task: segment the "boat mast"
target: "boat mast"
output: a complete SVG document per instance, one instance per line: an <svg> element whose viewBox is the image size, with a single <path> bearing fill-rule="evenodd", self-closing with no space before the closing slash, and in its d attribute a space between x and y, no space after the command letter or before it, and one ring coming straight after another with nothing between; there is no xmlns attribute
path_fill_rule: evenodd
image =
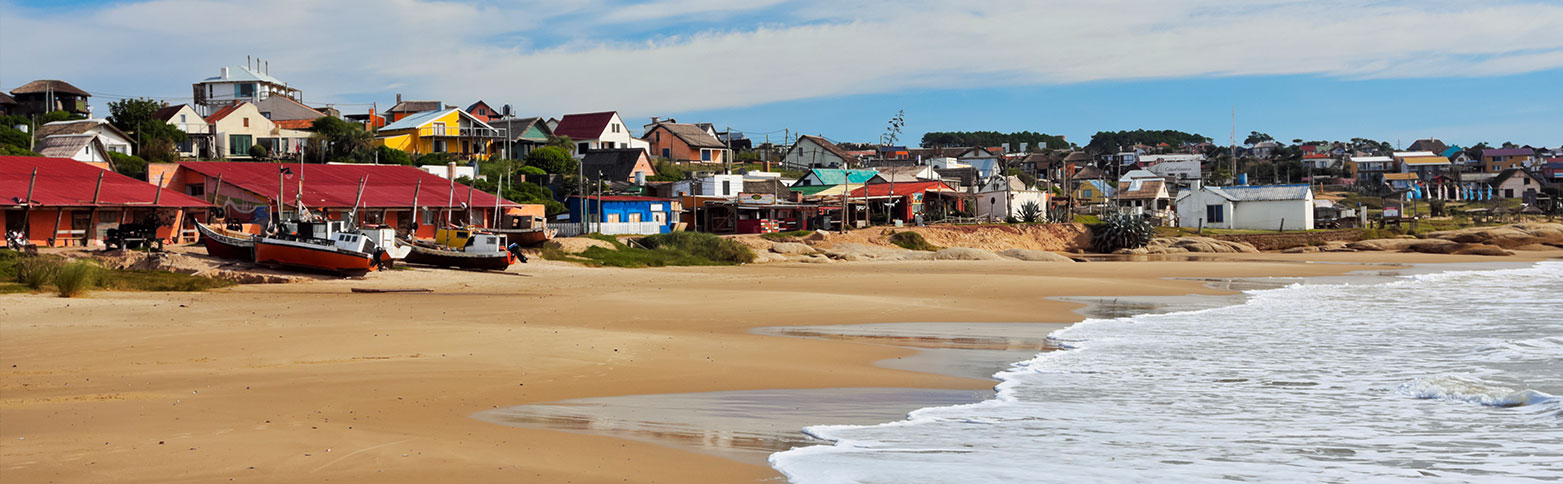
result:
<svg viewBox="0 0 1563 484"><path fill-rule="evenodd" d="M365 186L366 185L367 175L365 175L360 181L354 205L353 205L350 217L352 221L354 228L360 228L361 226L358 216L358 208L360 204Z"/></svg>

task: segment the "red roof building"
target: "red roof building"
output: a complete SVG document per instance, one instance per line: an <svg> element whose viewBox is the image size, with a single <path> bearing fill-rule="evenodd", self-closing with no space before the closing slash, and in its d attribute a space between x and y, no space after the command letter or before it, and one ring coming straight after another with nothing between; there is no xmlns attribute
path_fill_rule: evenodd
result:
<svg viewBox="0 0 1563 484"><path fill-rule="evenodd" d="M432 237L439 224L486 226L492 222L496 200L502 208L513 208L519 205L414 167L397 165L261 163L231 162L180 162L168 184L172 188L184 187L184 191L210 194L214 204L222 207L229 217L244 220L254 219L257 210L274 211L279 197L283 206L291 212L298 202L311 211L331 219L341 219L357 205L364 222L390 225L424 237ZM414 205L421 214L421 219L414 221ZM364 183L361 200L358 194L360 180Z"/></svg>
<svg viewBox="0 0 1563 484"><path fill-rule="evenodd" d="M953 196L958 195L957 191L940 181L924 181L907 183L881 183L869 184L851 191L848 198L886 201L896 200L895 211L896 218L903 220L913 220L915 215L923 212L925 201L931 196L949 195ZM959 207L962 203L955 199L954 206Z"/></svg>
<svg viewBox="0 0 1563 484"><path fill-rule="evenodd" d="M0 156L0 224L8 231L23 232L28 239L41 246L99 246L106 230L124 222L141 222L154 215L166 226L159 230L159 236L174 243L196 240L191 220L203 218L209 203L200 198L166 189L82 162L63 158Z"/></svg>

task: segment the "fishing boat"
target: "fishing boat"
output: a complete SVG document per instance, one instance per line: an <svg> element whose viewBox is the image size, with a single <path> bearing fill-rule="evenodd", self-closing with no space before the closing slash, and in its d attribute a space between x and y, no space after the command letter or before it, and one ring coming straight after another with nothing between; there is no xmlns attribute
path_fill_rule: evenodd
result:
<svg viewBox="0 0 1563 484"><path fill-rule="evenodd" d="M507 245L516 244L523 247L532 247L539 246L552 238L557 234L557 229L548 228L544 218L528 215L505 214L500 219L500 223L493 228L483 229L483 231L503 236Z"/></svg>
<svg viewBox="0 0 1563 484"><path fill-rule="evenodd" d="M197 222L195 224L209 255L220 258L238 260L249 262L254 261L255 234L232 230L219 226L213 226Z"/></svg>
<svg viewBox="0 0 1563 484"><path fill-rule="evenodd" d="M259 264L270 264L356 276L360 276L392 263L392 259L385 249L379 247L364 235L343 230L343 222L337 221L286 223L281 233L259 237L255 243L255 262Z"/></svg>
<svg viewBox="0 0 1563 484"><path fill-rule="evenodd" d="M408 263L440 267L450 267L481 270L504 270L519 259L526 260L503 245L503 240L498 234L478 233L468 229L439 229L436 234L436 238L434 242L420 241L409 244L411 251L404 261Z"/></svg>

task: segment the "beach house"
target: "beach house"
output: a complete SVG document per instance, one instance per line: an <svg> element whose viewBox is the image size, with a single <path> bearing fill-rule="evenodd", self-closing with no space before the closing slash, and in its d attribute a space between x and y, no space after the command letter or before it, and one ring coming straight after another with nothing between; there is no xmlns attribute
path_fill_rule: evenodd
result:
<svg viewBox="0 0 1563 484"><path fill-rule="evenodd" d="M302 151L304 146L313 139L313 133L304 130L282 128L265 117L253 103L243 102L224 106L206 118L215 142L214 150L221 158L237 160L253 160L251 147L262 146L266 148L267 156L274 158L297 157Z"/></svg>
<svg viewBox="0 0 1563 484"><path fill-rule="evenodd" d="M86 119L78 120L50 122L38 127L36 137L41 141L47 141L50 137L61 136L89 136L98 140L105 150L128 155L136 155L135 145L130 136L103 119ZM106 152L101 155L107 157Z"/></svg>
<svg viewBox="0 0 1563 484"><path fill-rule="evenodd" d="M613 111L591 113L571 114L564 115L552 130L556 136L569 137L576 145L576 156L581 157L588 151L593 150L626 148L649 149L649 143L633 137L617 112Z"/></svg>
<svg viewBox="0 0 1563 484"><path fill-rule="evenodd" d="M1311 188L1305 184L1292 185L1243 186L1215 187L1207 186L1184 191L1177 200L1179 225L1183 227L1258 230L1304 230L1313 229L1315 206Z"/></svg>
<svg viewBox="0 0 1563 484"><path fill-rule="evenodd" d="M213 139L210 127L194 107L188 104L180 104L161 108L155 112L154 117L173 126L185 134L186 139L176 145L175 149L182 157L191 158L215 158L216 154L212 151Z"/></svg>
<svg viewBox="0 0 1563 484"><path fill-rule="evenodd" d="M1113 186L1105 180L1099 179L1087 179L1085 180L1080 180L1071 195L1077 203L1084 206L1106 204L1115 190Z"/></svg>
<svg viewBox="0 0 1563 484"><path fill-rule="evenodd" d="M553 224L559 231L560 236L580 235L583 220L590 220L588 233L599 233L613 235L631 234L648 235L671 232L678 221L678 213L681 209L677 200L640 196L606 195L602 196L569 196L565 202L568 211L568 220L564 222Z"/></svg>
<svg viewBox="0 0 1563 484"><path fill-rule="evenodd" d="M86 163L64 158L0 156L0 226L7 232L21 232L28 241L43 247L82 246L100 248L107 229L116 227L121 223L144 222L150 217L159 222L158 237L172 243L194 242L196 235L190 221L204 219L209 204L204 200L138 180Z"/></svg>
<svg viewBox="0 0 1563 484"><path fill-rule="evenodd" d="M656 172L644 150L636 148L589 150L581 160L581 169L586 179L613 182L631 182L644 181L645 177L655 176Z"/></svg>
<svg viewBox="0 0 1563 484"><path fill-rule="evenodd" d="M1486 149L1482 151L1482 163L1486 171L1496 173L1513 168L1529 168L1536 160L1535 151L1529 148L1503 148L1501 149Z"/></svg>
<svg viewBox="0 0 1563 484"><path fill-rule="evenodd" d="M850 154L832 142L820 136L801 135L783 156L782 166L792 169L828 168L845 168L856 162L856 157Z"/></svg>
<svg viewBox="0 0 1563 484"><path fill-rule="evenodd" d="M90 117L92 113L88 100L91 94L67 82L58 80L37 80L21 85L10 92L15 105L8 110L9 115L27 116L58 111L64 111L71 114Z"/></svg>
<svg viewBox="0 0 1563 484"><path fill-rule="evenodd" d="M655 156L677 162L690 162L720 164L728 160L729 155L724 143L704 129L694 124L665 122L654 123L645 133L644 140L649 143L652 152Z"/></svg>
<svg viewBox="0 0 1563 484"><path fill-rule="evenodd" d="M492 151L493 145L501 140L501 133L490 125L458 108L449 108L437 111L428 111L405 117L382 128L375 133L375 144L403 151L414 156L437 153L447 153L459 159L487 158Z"/></svg>
<svg viewBox="0 0 1563 484"><path fill-rule="evenodd" d="M1523 199L1532 204L1544 187L1552 185L1532 171L1520 168L1510 168L1502 171L1492 180L1491 185L1497 198L1514 199Z"/></svg>

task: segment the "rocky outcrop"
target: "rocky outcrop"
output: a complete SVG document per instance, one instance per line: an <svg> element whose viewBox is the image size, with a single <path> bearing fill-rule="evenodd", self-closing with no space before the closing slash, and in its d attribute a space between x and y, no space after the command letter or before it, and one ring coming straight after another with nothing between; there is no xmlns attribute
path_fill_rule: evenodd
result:
<svg viewBox="0 0 1563 484"><path fill-rule="evenodd" d="M1246 243L1229 241L1205 237L1178 237L1174 238L1155 238L1144 248L1136 250L1132 249L1127 251L1121 250L1116 253L1141 254L1168 254L1191 253L1255 253L1259 252L1256 248Z"/></svg>
<svg viewBox="0 0 1563 484"><path fill-rule="evenodd" d="M811 255L817 252L813 247L801 243L791 242L778 242L772 244L768 249L775 253L785 255Z"/></svg>
<svg viewBox="0 0 1563 484"><path fill-rule="evenodd" d="M965 260L969 261L990 260L1005 260L1005 258L989 251L979 249L960 247L951 247L934 252L934 260Z"/></svg>
<svg viewBox="0 0 1563 484"><path fill-rule="evenodd" d="M1020 249L1008 249L997 252L997 255L1016 260L1035 262L1056 262L1073 263L1075 260L1063 255L1057 253L1045 251Z"/></svg>
<svg viewBox="0 0 1563 484"><path fill-rule="evenodd" d="M1530 245L1540 245L1563 244L1563 224L1553 223L1521 223L1495 227L1478 227L1449 231L1427 233L1426 238L1471 244L1488 244L1507 249Z"/></svg>

